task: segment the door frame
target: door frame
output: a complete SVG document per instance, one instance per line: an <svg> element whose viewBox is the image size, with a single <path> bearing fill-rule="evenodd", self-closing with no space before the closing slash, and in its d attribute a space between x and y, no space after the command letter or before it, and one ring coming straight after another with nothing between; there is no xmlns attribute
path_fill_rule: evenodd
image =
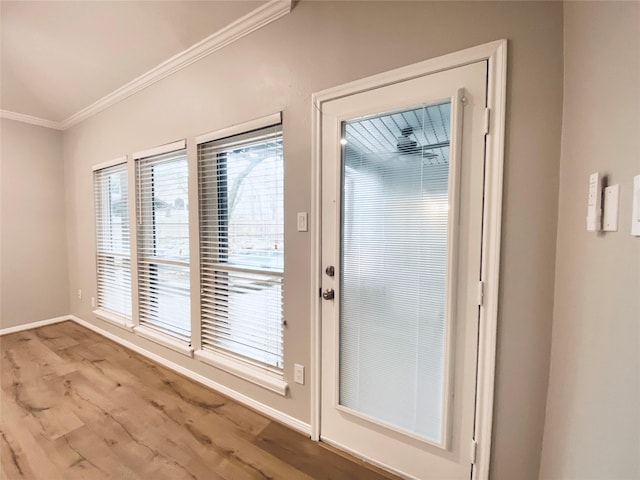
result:
<svg viewBox="0 0 640 480"><path fill-rule="evenodd" d="M482 289L479 293L480 313L478 337L478 351L475 420L475 446L470 446L470 460L473 465L472 480L488 480L491 443L494 391L498 305L503 177L506 104L507 39L502 39L410 65L318 92L312 95L312 173L311 184L312 194L311 217L311 355L310 359L311 385L311 438L316 441L320 439L321 381L321 300L318 293L321 286L322 266L321 262L322 150L322 105L328 101L485 60L488 64L487 105L485 147L485 166L481 272Z"/></svg>

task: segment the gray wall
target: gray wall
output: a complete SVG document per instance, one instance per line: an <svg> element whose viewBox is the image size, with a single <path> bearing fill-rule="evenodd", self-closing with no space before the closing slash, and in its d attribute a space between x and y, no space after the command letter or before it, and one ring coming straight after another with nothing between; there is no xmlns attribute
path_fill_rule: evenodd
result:
<svg viewBox="0 0 640 480"><path fill-rule="evenodd" d="M59 131L3 119L0 121L1 165L0 262L0 328L6 328L69 314L64 183L63 166L62 135Z"/></svg>
<svg viewBox="0 0 640 480"><path fill-rule="evenodd" d="M552 2L319 2L301 1L290 15L169 77L65 132L65 172L70 289L92 292L81 301L70 295L71 313L156 352L162 348L94 319L88 298L95 293L95 273L91 165L139 150L284 110L285 148L285 314L288 325L285 335L285 374L291 385L291 396L285 399L172 352L162 351L166 356L236 390L302 420L309 421L310 396L308 383L302 387L292 382L294 362L309 366L310 320L310 236L316 234L296 232L295 211L310 211L311 93L363 77L497 39L509 38L509 71L500 310L492 478L525 480L537 478L547 384L553 298L558 177L562 99L562 3Z"/></svg>
<svg viewBox="0 0 640 480"><path fill-rule="evenodd" d="M640 479L640 238L630 236L632 196L632 177L640 173L640 2L566 2L565 7L564 53L565 57L564 104L554 316L550 379L540 479ZM609 184L620 184L619 232L602 234L588 233L585 227L588 177L593 171L608 175Z"/></svg>

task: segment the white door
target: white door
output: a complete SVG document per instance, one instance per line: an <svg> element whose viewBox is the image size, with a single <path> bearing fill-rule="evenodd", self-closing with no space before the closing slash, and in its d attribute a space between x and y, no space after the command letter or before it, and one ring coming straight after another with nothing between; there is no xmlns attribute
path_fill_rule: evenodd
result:
<svg viewBox="0 0 640 480"><path fill-rule="evenodd" d="M484 162L484 117L486 101L487 63L483 61L325 102L322 108L322 286L321 439L406 477L424 479L470 479L471 470L470 448L473 439L477 357Z"/></svg>

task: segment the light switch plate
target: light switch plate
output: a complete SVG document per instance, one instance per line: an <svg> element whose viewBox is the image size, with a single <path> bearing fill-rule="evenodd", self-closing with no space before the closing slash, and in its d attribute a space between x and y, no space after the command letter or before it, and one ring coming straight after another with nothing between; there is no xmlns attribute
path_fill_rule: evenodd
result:
<svg viewBox="0 0 640 480"><path fill-rule="evenodd" d="M633 183L633 197L631 228L631 234L635 236L640 236L640 175L635 175Z"/></svg>
<svg viewBox="0 0 640 480"><path fill-rule="evenodd" d="M297 215L297 231L300 232L307 232L308 230L308 219L307 212L298 212Z"/></svg>
<svg viewBox="0 0 640 480"><path fill-rule="evenodd" d="M587 231L590 232L600 231L602 227L602 180L600 174L596 172L590 175L589 181L588 204L586 222Z"/></svg>
<svg viewBox="0 0 640 480"><path fill-rule="evenodd" d="M294 381L299 384L304 384L304 366L299 364L294 364Z"/></svg>
<svg viewBox="0 0 640 480"><path fill-rule="evenodd" d="M614 232L618 230L618 221L619 199L619 185L613 185L605 188L604 193L604 201L603 230L607 232Z"/></svg>

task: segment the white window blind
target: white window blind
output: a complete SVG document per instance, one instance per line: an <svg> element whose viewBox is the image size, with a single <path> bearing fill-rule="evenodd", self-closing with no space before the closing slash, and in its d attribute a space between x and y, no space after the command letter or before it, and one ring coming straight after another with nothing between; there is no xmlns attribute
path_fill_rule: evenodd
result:
<svg viewBox="0 0 640 480"><path fill-rule="evenodd" d="M446 379L447 283L448 231L450 202L449 181L449 153L451 105L449 100L440 103L372 117L357 118L343 123L342 227L340 301L340 405L382 422L435 442L441 442L445 422L443 396Z"/></svg>
<svg viewBox="0 0 640 480"><path fill-rule="evenodd" d="M132 317L131 292L130 237L128 207L128 183L127 162L94 171L94 189L96 232L97 294L97 307L128 319Z"/></svg>
<svg viewBox="0 0 640 480"><path fill-rule="evenodd" d="M199 144L198 149L198 166L200 209L201 309L201 338L203 350L223 352L282 378L283 348L282 285L284 269L283 258L283 177L282 124Z"/></svg>
<svg viewBox="0 0 640 480"><path fill-rule="evenodd" d="M157 330L187 344L191 342L190 309L188 195L188 167L185 147L180 149L141 158L136 161L137 181L138 260L139 304L139 317L141 325Z"/></svg>

